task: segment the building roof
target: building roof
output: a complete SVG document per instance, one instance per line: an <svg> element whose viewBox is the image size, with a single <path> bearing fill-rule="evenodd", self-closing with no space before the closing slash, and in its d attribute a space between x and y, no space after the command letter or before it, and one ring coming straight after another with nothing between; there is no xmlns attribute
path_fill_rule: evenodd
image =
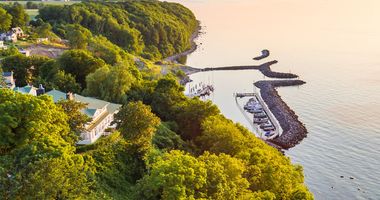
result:
<svg viewBox="0 0 380 200"><path fill-rule="evenodd" d="M29 85L27 85L23 87L16 87L12 90L25 94L29 94L34 93L34 90L35 92L37 88L34 87Z"/></svg>
<svg viewBox="0 0 380 200"><path fill-rule="evenodd" d="M76 94L74 94L74 100L87 104L87 108L82 112L90 117L93 117L95 113L98 109L103 109L105 106L109 113L115 113L121 106L120 104L116 104L101 100L91 97L87 97ZM54 100L54 102L59 102L57 101L66 99L66 93L56 90L52 90L48 92L45 94L52 96Z"/></svg>
<svg viewBox="0 0 380 200"><path fill-rule="evenodd" d="M3 77L6 77L13 76L13 72L4 72L2 73Z"/></svg>

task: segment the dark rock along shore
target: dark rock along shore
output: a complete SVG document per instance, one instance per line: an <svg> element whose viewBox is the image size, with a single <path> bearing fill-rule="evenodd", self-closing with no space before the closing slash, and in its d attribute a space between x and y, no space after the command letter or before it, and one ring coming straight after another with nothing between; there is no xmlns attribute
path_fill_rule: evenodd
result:
<svg viewBox="0 0 380 200"><path fill-rule="evenodd" d="M279 122L283 130L281 136L269 141L269 142L277 145L284 149L288 149L296 145L307 136L307 130L303 123L299 121L298 117L294 111L283 101L278 93L275 88L278 87L291 86L302 85L306 82L299 80L277 80L275 81L259 81L255 83L255 86L261 89L260 92L261 95L268 107Z"/></svg>

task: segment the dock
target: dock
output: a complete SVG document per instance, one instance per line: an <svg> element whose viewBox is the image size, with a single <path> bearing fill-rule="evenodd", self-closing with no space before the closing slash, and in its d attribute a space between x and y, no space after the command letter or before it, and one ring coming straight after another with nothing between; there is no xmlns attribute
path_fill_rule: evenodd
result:
<svg viewBox="0 0 380 200"><path fill-rule="evenodd" d="M262 98L260 94L260 92L254 92L252 93L236 93L234 94L236 102L239 107L239 108L245 117L249 122L255 132L258 136L264 140L271 140L277 137L281 136L281 135L283 131L278 120L275 117ZM275 128L273 136L267 137L263 134L266 132L261 129L260 130L260 125L258 124L253 123L254 118L253 117L246 116L248 115L246 111L240 106L237 100L237 98L244 98L247 97L251 97L255 98L258 103L263 107L263 110L271 123Z"/></svg>
<svg viewBox="0 0 380 200"><path fill-rule="evenodd" d="M201 85L199 89L195 88L190 89L189 94L186 94L186 96L191 98L194 97L202 97L212 95L210 94L214 91L214 87L211 85Z"/></svg>

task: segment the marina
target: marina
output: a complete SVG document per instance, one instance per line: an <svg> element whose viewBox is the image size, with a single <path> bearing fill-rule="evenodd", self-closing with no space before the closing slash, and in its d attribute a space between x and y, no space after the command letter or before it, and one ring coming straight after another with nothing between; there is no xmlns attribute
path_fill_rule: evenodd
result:
<svg viewBox="0 0 380 200"><path fill-rule="evenodd" d="M214 89L213 85L209 84L205 84L201 82L201 83L194 85L196 86L190 87L189 85L189 92L185 95L191 98L196 97L203 97L211 95L214 90Z"/></svg>
<svg viewBox="0 0 380 200"><path fill-rule="evenodd" d="M260 93L236 93L234 94L237 105L245 116L251 125L255 134L259 137L264 140L270 140L282 135L282 129L280 124L268 107L260 95ZM241 106L238 101L238 98L245 99L249 98L245 105Z"/></svg>

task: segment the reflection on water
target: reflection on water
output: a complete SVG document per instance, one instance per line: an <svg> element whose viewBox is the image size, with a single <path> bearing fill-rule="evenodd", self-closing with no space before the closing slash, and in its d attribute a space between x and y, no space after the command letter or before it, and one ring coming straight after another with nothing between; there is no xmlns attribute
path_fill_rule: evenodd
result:
<svg viewBox="0 0 380 200"><path fill-rule="evenodd" d="M305 124L309 132L308 137L299 145L285 153L294 161L304 166L306 183L317 199L380 199L380 193L380 66L380 28L379 24L380 14L380 0L336 0L332 1L272 0L177 0L193 10L204 27L204 33L197 41L202 44L199 49L188 57L187 64L196 67L212 67L259 63L252 60L263 49L271 49L271 56L262 62L277 58L280 62L272 67L276 70L297 73L307 84L301 87L280 88L279 93ZM252 82L264 78L261 74L255 71L211 72L192 75L195 82L212 80L215 86L215 93L212 99L227 117L248 126L247 122L237 108L232 96L234 92L252 92Z"/></svg>

